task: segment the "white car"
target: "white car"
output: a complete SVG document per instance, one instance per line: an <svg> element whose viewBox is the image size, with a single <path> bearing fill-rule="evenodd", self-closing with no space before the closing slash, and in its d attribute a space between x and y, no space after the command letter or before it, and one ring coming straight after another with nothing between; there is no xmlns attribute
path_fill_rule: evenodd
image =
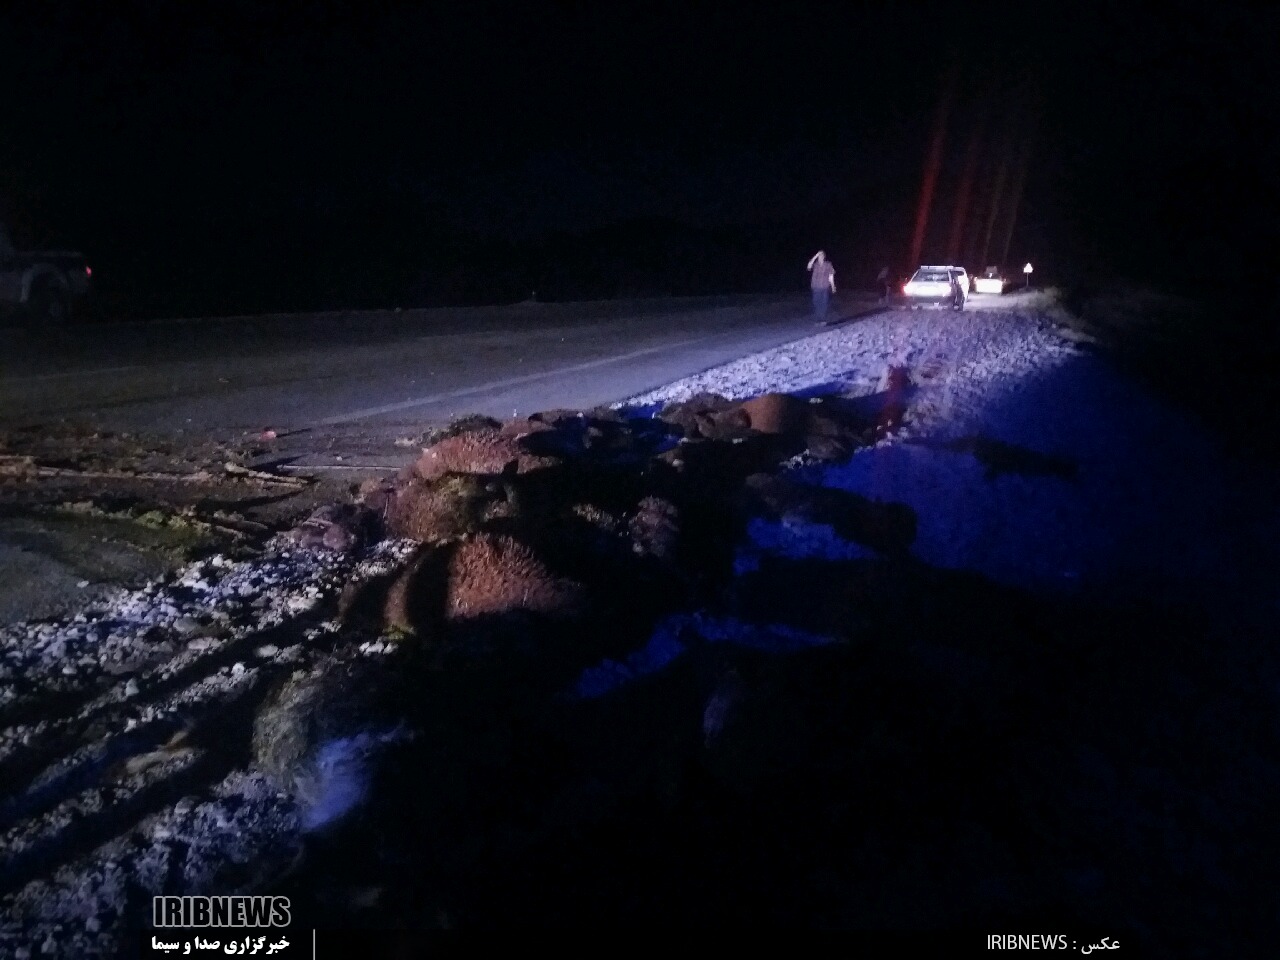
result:
<svg viewBox="0 0 1280 960"><path fill-rule="evenodd" d="M963 309L970 287L970 280L964 268L950 265L921 266L904 286L903 293L911 302L946 304L957 310Z"/></svg>
<svg viewBox="0 0 1280 960"><path fill-rule="evenodd" d="M974 280L975 292L985 294L1003 294L1009 283L998 267L988 267L982 274Z"/></svg>

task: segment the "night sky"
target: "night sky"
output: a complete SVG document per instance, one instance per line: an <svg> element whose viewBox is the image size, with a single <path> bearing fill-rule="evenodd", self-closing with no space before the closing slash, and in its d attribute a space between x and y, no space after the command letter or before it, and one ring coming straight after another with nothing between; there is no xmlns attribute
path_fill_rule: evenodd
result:
<svg viewBox="0 0 1280 960"><path fill-rule="evenodd" d="M0 15L0 211L22 243L80 248L94 264L101 311L124 316L513 301L537 291L540 299L802 289L804 260L822 246L847 286L870 285L879 266L959 259L972 269L1033 259L1046 280L1119 275L1174 285L1251 272L1258 253L1278 249L1273 174L1280 166L1275 110L1280 13L1241 5L1174 5L1159 14L1074 4L1049 17L1027 3L985 20L965 5L326 3L8 3ZM917 239L921 195L932 178L931 202Z"/></svg>

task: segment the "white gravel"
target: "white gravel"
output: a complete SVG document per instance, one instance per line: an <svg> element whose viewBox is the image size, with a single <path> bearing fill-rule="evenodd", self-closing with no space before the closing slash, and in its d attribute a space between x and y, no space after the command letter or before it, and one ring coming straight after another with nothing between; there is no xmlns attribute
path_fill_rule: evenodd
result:
<svg viewBox="0 0 1280 960"><path fill-rule="evenodd" d="M185 732L218 726L219 717L257 687L268 664L279 674L318 655L317 642L337 630L331 603L339 587L384 573L402 562L414 545L395 540L377 545L362 557L330 551L299 549L279 539L258 560L236 563L218 556L193 564L168 581L117 593L65 621L15 624L0 632L0 770L20 791L0 796L0 875L11 882L0 904L0 958L39 944L44 956L109 957L118 949L124 925L143 923L154 893L236 892L268 879L296 854L301 825L296 801L248 769L222 774L207 750L184 742ZM178 796L153 814L152 796ZM84 847L84 832L102 836L99 846ZM30 882L14 887L12 880L29 875Z"/></svg>

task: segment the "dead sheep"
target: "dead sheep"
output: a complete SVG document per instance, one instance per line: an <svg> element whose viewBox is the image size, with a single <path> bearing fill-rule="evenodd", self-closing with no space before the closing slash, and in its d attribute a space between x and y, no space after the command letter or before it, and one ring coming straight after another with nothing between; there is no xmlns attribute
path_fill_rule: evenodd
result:
<svg viewBox="0 0 1280 960"><path fill-rule="evenodd" d="M504 485L484 477L467 474L446 474L431 481L413 480L391 493L384 501L384 513L387 530L392 536L420 541L426 543L440 542L474 532L491 519L509 514L512 508Z"/></svg>
<svg viewBox="0 0 1280 960"><path fill-rule="evenodd" d="M384 583L344 594L340 615L350 621L358 617L376 617L380 628L427 639L444 637L450 625L473 620L498 620L511 615L533 614L554 619L572 618L585 611L587 598L582 583L553 573L529 546L506 535L478 534L422 549L407 566Z"/></svg>
<svg viewBox="0 0 1280 960"><path fill-rule="evenodd" d="M529 453L517 438L503 435L500 430L487 429L461 434L447 438L425 449L414 467L414 474L423 481L436 479L448 473L486 474L495 475L511 470L520 473L556 464L557 460L551 457Z"/></svg>

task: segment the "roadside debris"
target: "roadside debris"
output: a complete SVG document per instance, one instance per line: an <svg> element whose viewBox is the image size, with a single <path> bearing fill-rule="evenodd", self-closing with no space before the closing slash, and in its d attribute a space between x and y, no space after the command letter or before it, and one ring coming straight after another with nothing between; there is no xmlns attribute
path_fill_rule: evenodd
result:
<svg viewBox="0 0 1280 960"><path fill-rule="evenodd" d="M233 462L228 462L224 464L224 471L234 477L248 481L269 484L280 484L290 486L304 486L308 481L304 478L281 476L247 468Z"/></svg>

